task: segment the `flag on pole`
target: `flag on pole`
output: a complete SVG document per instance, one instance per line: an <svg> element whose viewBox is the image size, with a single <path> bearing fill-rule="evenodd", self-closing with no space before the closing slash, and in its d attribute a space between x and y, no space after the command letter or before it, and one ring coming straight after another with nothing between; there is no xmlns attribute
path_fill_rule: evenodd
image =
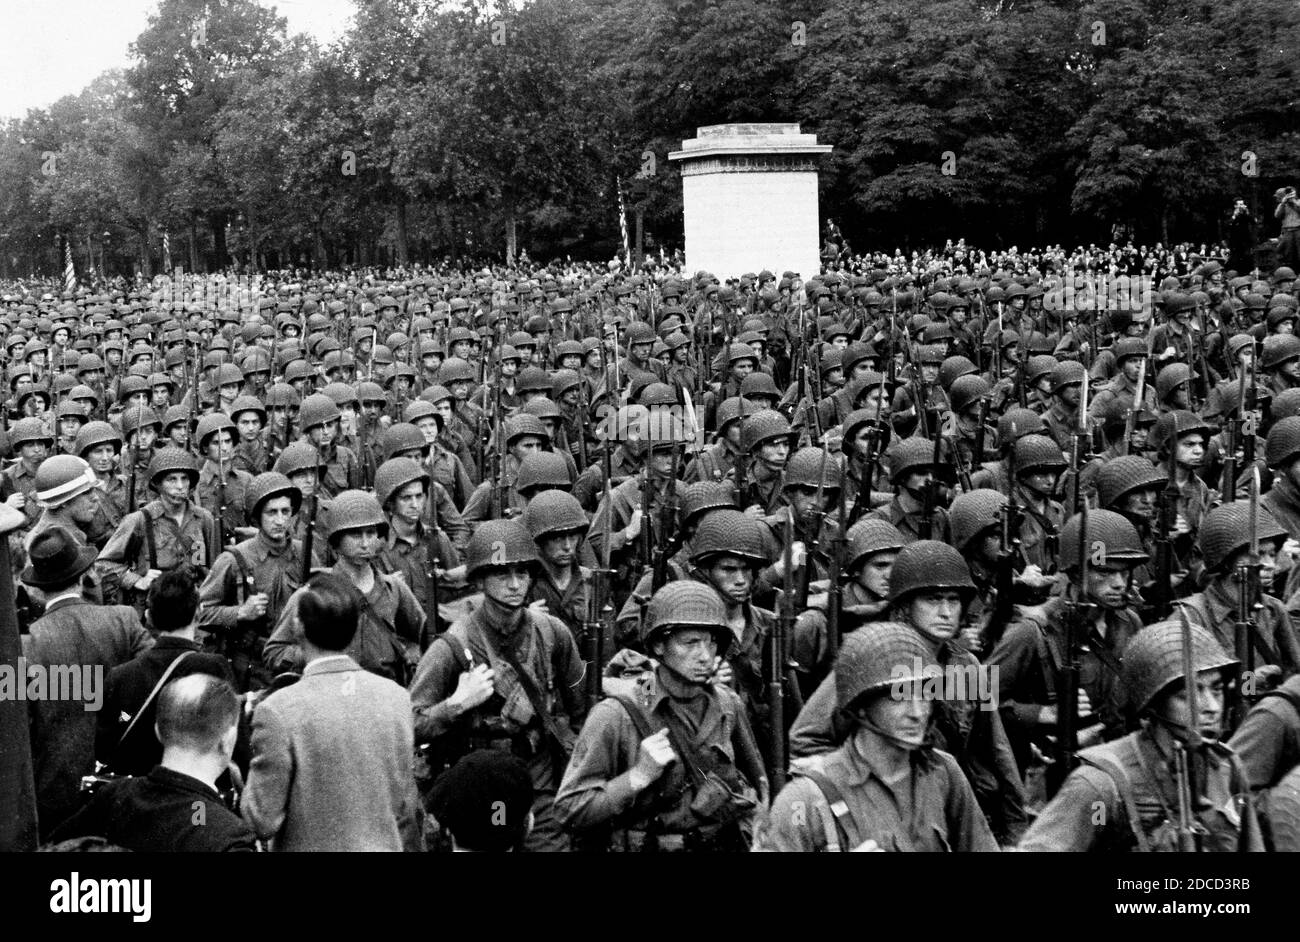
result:
<svg viewBox="0 0 1300 942"><path fill-rule="evenodd" d="M618 199L619 221L622 244L626 261L630 266L631 260L631 256L624 201L621 183L621 177L617 178L618 192Z"/></svg>
<svg viewBox="0 0 1300 942"><path fill-rule="evenodd" d="M64 278L65 289L64 294L70 296L76 292L77 283L72 253L70 240L64 237L65 253Z"/></svg>
<svg viewBox="0 0 1300 942"><path fill-rule="evenodd" d="M170 243L168 231L163 230L162 236L163 256L164 263L163 268L169 275L172 271L172 263L170 251Z"/></svg>

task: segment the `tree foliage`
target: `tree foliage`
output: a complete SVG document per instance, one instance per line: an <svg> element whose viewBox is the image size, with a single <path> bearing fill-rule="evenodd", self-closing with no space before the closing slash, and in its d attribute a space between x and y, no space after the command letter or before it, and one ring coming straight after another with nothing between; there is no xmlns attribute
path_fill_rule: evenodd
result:
<svg viewBox="0 0 1300 942"><path fill-rule="evenodd" d="M7 273L59 266L57 236L102 245L119 270L157 265L161 231L169 232L174 259L189 266L398 263L464 253L504 253L511 232L534 258L565 254L609 257L618 243L617 186L660 241L681 238L681 180L666 156L702 126L732 122L796 122L836 149L821 165L822 210L840 223L856 245L902 246L960 235L985 244L1101 240L1120 222L1146 239L1216 237L1226 202L1240 194L1267 217L1272 189L1300 173L1300 98L1295 93L1300 7L1291 0L1249 0L1217 5L1189 0L642 0L358 0L353 26L329 48L288 33L285 20L252 0L161 0L123 72L108 73L83 91L0 127L0 262Z"/></svg>

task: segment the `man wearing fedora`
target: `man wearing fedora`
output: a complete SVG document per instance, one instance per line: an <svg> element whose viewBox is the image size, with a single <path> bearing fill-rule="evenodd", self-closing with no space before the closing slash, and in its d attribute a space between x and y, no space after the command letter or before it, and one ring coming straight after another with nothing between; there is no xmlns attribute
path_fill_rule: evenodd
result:
<svg viewBox="0 0 1300 942"><path fill-rule="evenodd" d="M20 576L24 585L43 594L46 613L32 625L30 634L23 637L23 651L30 676L33 665L43 669L49 677L57 676L54 668L80 681L80 700L67 696L30 700L32 746L40 833L44 838L77 808L81 777L94 772L96 726L108 672L149 648L153 643L132 607L91 605L83 596L80 579L96 560L97 550L79 543L65 527L53 526L37 536L29 546L29 563Z"/></svg>

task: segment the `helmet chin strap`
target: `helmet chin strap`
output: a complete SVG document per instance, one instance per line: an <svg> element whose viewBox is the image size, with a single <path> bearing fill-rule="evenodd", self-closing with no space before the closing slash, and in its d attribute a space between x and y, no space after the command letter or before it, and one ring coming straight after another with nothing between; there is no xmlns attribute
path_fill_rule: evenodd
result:
<svg viewBox="0 0 1300 942"><path fill-rule="evenodd" d="M891 743L901 750L908 752L915 752L927 748L928 742L929 725L927 722L927 735L919 742L901 739L878 725L866 716L859 713L855 717L858 724Z"/></svg>

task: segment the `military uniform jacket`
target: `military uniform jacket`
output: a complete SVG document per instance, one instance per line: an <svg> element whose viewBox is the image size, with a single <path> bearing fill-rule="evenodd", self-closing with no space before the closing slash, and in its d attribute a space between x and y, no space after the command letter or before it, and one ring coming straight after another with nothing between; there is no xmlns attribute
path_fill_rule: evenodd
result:
<svg viewBox="0 0 1300 942"><path fill-rule="evenodd" d="M236 538L236 529L246 527L245 495L252 478L248 472L237 470L227 462L224 466L224 512L221 516L227 540ZM199 503L215 518L220 514L221 505L220 483L222 479L217 463L209 460L204 462L200 472L197 494Z"/></svg>
<svg viewBox="0 0 1300 942"><path fill-rule="evenodd" d="M686 467L682 480L686 483L705 481L720 482L733 471L738 455L726 442L718 441L697 455Z"/></svg>
<svg viewBox="0 0 1300 942"><path fill-rule="evenodd" d="M985 663L998 668L998 702L1008 737L1022 770L1028 765L1031 742L1041 742L1050 728L1043 728L1039 718L1044 706L1058 703L1057 678L1064 660L1063 627L1066 612L1064 599L1057 597L1038 607L1021 607ZM1080 683L1109 738L1123 733L1125 725L1122 707L1123 690L1113 670L1103 658L1120 661L1129 640L1142 626L1136 612L1126 609L1105 612L1106 636L1100 639L1094 629L1085 641L1081 660ZM1107 654L1098 655L1098 644Z"/></svg>
<svg viewBox="0 0 1300 942"><path fill-rule="evenodd" d="M1178 813L1177 790L1170 760L1162 757L1147 733L1143 731L1081 751L1082 764L1071 772L1052 801L1041 812L1019 843L1019 849L1033 851L1179 851L1175 829ZM1253 810L1244 806L1240 798L1247 786L1237 758L1228 747L1216 743L1205 748L1206 786L1195 816L1209 831L1202 849L1221 852L1237 852L1240 831L1249 824L1251 852L1265 850Z"/></svg>
<svg viewBox="0 0 1300 942"><path fill-rule="evenodd" d="M657 781L638 795L631 789L629 771L636 763L642 736L626 707L615 698L607 698L595 704L577 739L555 801L556 813L565 829L580 833L601 830L646 829L654 818L658 833L673 834L693 831L706 824L690 810L696 791L681 761L671 763ZM753 803L744 817L751 819L767 796L767 783L754 735L738 695L721 683L698 686L663 678L667 670L661 667L641 677L629 698L641 708L653 733L668 727L665 715L670 710L678 722L692 733L692 746L717 764L720 776L736 785L739 801Z"/></svg>
<svg viewBox="0 0 1300 942"><path fill-rule="evenodd" d="M429 559L430 545L429 528L420 521L417 525L416 541L412 542L398 534L397 529L390 524L386 547L381 551L379 564L385 571L400 574L421 604L431 628L436 625L436 613L432 609L431 574L434 568L434 560ZM460 564L460 556L445 531L438 530L434 551L438 568L445 570L454 568ZM442 590L440 600L450 599L450 587Z"/></svg>
<svg viewBox="0 0 1300 942"><path fill-rule="evenodd" d="M422 607L400 575L384 573L374 570L374 587L364 596L356 635L346 651L363 669L395 681L405 686L418 659L425 633L426 618ZM297 607L304 588L299 588L289 599L263 652L263 663L276 673L301 670L305 660L299 644L301 627L297 622Z"/></svg>
<svg viewBox="0 0 1300 942"><path fill-rule="evenodd" d="M859 737L875 743L878 734L864 729L833 751L810 757L794 769L794 777L774 800L760 847L766 851L797 852L834 850L851 851L867 840L874 840L882 850L908 852L945 852L998 851L998 846L976 803L970 786L954 757L934 748L911 752L912 773L904 780L892 785L885 780L873 759L874 749L863 750ZM842 836L826 795L808 771L834 782L847 807L841 818ZM898 798L897 789L907 789L908 798Z"/></svg>
<svg viewBox="0 0 1300 942"><path fill-rule="evenodd" d="M922 538L922 527L923 513L919 511L910 513L904 510L896 494L889 503L872 511L868 516L873 519L883 520L892 524L901 532L909 543ZM943 507L935 506L932 525L929 538L946 542L950 541L950 526L947 512Z"/></svg>
<svg viewBox="0 0 1300 942"><path fill-rule="evenodd" d="M13 492L22 493L26 499L23 512L27 519L27 527L33 525L40 515L42 509L36 499L36 493L35 472L28 471L24 463L20 461L5 471Z"/></svg>
<svg viewBox="0 0 1300 942"><path fill-rule="evenodd" d="M984 709L973 688L965 700L942 699L936 702L930 733L930 744L955 758L972 787L976 799L993 832L1002 843L1016 843L1028 823L1025 807L1027 801L1020 773L1001 718L997 711ZM827 753L843 744L853 731L849 722L836 708L835 674L832 670L822 681L803 707L790 730L790 755L797 758ZM953 664L965 668L978 666L978 659L951 642L940 647L939 662L943 665Z"/></svg>
<svg viewBox="0 0 1300 942"><path fill-rule="evenodd" d="M30 634L22 637L23 653L28 665L73 668L79 685L84 678L83 667L100 668L103 673L94 683L101 683L109 671L149 649L153 643L133 609L125 606L94 606L76 596L55 600L32 626ZM80 779L94 771L97 711L85 709L97 694L103 697L103 689L81 687L82 699L73 699L69 690L61 697L54 697L48 686L43 699L28 700L31 723L31 742L40 829L44 837L77 807ZM51 683L58 677L54 672L47 674Z"/></svg>
<svg viewBox="0 0 1300 942"><path fill-rule="evenodd" d="M1300 765L1300 705L1300 675L1287 680L1277 692L1263 696L1249 712L1232 737L1230 744L1240 758L1252 788L1274 787L1289 771Z"/></svg>
<svg viewBox="0 0 1300 942"><path fill-rule="evenodd" d="M549 614L560 619L570 631L576 640L583 636L585 623L588 617L592 591L592 570L579 564L575 559L570 568L570 581L564 589L560 589L552 579L549 572L543 567L532 583L528 599L530 603L537 600L545 601Z"/></svg>
<svg viewBox="0 0 1300 942"><path fill-rule="evenodd" d="M168 515L161 500L154 500L124 518L100 554L95 564L98 573L106 579L119 581L123 589L131 589L150 568L168 571L187 564L204 573L208 569L217 544L215 521L208 511L191 503L185 503L180 521ZM152 550L146 535L146 529L152 529L154 537Z"/></svg>
<svg viewBox="0 0 1300 942"><path fill-rule="evenodd" d="M1275 664L1288 675L1300 672L1300 649L1290 616L1281 602L1270 595L1261 592L1262 607L1255 616L1255 623L1259 641L1252 637L1255 665ZM1234 626L1238 612L1238 597L1234 588L1215 578L1204 590L1176 603L1185 607L1192 624L1200 624L1212 632L1225 652L1235 653Z"/></svg>
<svg viewBox="0 0 1300 942"><path fill-rule="evenodd" d="M520 666L529 673L549 713L552 726L567 755L585 714L582 692L584 665L570 631L558 618L525 609L513 633L505 634L483 607L461 619L429 646L420 661L411 687L416 743L433 743L444 737L443 744L468 742L468 748L523 735L533 745L528 762L536 790L553 795L563 771L556 763L552 750L542 746L542 720L536 714L518 676L500 652L506 644ZM446 702L456 688L460 674L485 663L494 670L494 693L480 706L455 717Z"/></svg>
<svg viewBox="0 0 1300 942"><path fill-rule="evenodd" d="M601 501L588 529L588 542L597 559L603 559L604 544L608 533L611 565L617 572L616 581L621 584L629 583L638 563L642 544L648 528L653 535L653 548L661 547L673 535L661 532L660 523L661 509L664 496L659 484L652 485L651 508L643 508L642 532L629 543L622 532L627 526L635 509L642 506L641 477L630 477L611 491L610 502ZM680 507L687 486L678 479L670 483L674 489L676 506Z"/></svg>
<svg viewBox="0 0 1300 942"><path fill-rule="evenodd" d="M269 636L289 598L301 584L303 545L292 537L283 547L275 547L260 531L256 536L239 543L219 554L200 590L199 627L229 637L237 628L241 634L250 632L262 641ZM238 607L251 596L259 593L268 595L267 617L254 622L240 623L237 618Z"/></svg>

